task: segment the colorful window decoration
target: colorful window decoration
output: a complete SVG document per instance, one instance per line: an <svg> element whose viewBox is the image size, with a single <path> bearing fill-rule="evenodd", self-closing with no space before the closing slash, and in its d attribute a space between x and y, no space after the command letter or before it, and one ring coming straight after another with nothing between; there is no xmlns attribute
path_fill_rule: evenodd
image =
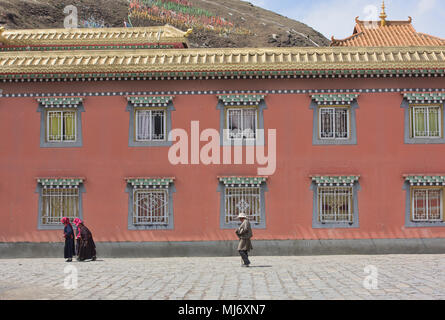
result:
<svg viewBox="0 0 445 320"><path fill-rule="evenodd" d="M198 30L206 30L213 31L219 34L226 34L231 33L243 35L252 34L249 30L236 25L232 22L204 9L197 7L191 2L184 0L131 0L129 4L129 14L128 19L129 21L128 26L143 26L149 24L168 24L176 27L185 29L192 28Z"/></svg>

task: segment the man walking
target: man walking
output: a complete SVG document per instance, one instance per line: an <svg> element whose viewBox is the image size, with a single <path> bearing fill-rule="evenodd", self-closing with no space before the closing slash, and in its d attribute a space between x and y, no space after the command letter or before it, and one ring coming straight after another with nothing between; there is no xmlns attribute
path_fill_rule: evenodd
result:
<svg viewBox="0 0 445 320"><path fill-rule="evenodd" d="M253 235L250 223L245 213L240 213L238 218L241 222L240 227L236 231L236 233L239 238L238 250L243 262L242 267L249 267L250 263L248 256L248 252L253 249L252 245L250 240Z"/></svg>

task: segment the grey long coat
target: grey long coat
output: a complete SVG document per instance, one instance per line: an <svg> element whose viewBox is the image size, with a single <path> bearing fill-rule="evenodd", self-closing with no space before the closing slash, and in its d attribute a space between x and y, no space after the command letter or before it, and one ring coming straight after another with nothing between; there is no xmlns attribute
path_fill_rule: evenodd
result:
<svg viewBox="0 0 445 320"><path fill-rule="evenodd" d="M237 249L238 251L243 250L249 251L253 249L252 245L250 240L253 235L250 223L247 218L244 221L236 231L236 233L240 240L239 241L238 247Z"/></svg>

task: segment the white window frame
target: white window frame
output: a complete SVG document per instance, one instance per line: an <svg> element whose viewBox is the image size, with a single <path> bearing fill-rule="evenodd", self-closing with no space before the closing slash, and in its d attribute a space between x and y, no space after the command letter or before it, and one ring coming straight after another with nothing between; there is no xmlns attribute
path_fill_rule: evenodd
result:
<svg viewBox="0 0 445 320"><path fill-rule="evenodd" d="M318 186L317 194L318 200L317 198L318 206L318 218L321 223L354 223L354 191L352 186ZM323 212L324 208L324 204L326 200L326 192L331 190L335 192L345 190L341 193L345 193L347 194L337 195L337 200L341 198L338 197L347 197L348 205L348 211L347 215L348 219L344 220L338 220L339 212L337 211L334 212L334 220L325 218L327 213Z"/></svg>
<svg viewBox="0 0 445 320"><path fill-rule="evenodd" d="M417 105L413 105L415 106L411 106L410 114L411 122L412 130L413 128L412 134L413 138L434 139L441 139L442 137L442 109L440 105L423 105L425 106ZM427 115L426 118L426 131L428 135L419 136L415 133L417 133L416 126L416 110L420 110L418 109L423 109L425 110ZM440 135L436 136L431 135L429 119L429 109L438 109L439 134Z"/></svg>
<svg viewBox="0 0 445 320"><path fill-rule="evenodd" d="M73 143L77 142L77 110L47 110L46 113L47 114L46 121L46 141L49 143ZM73 113L74 123L74 140L66 140L64 133L63 135L64 129L64 113ZM59 140L51 140L50 137L50 115L53 114L61 114L61 120L60 122L61 124L58 130L60 138Z"/></svg>
<svg viewBox="0 0 445 320"><path fill-rule="evenodd" d="M413 188L413 190L411 194L411 218L413 222L443 222L443 197L444 189L442 188ZM429 196L429 191L440 191L440 218L438 219L432 219L430 218L429 201L428 202ZM426 212L426 219L417 219L415 218L416 214L416 205L415 201L416 199L415 197L416 191L426 191L426 200L425 198L426 206L425 208Z"/></svg>
<svg viewBox="0 0 445 320"><path fill-rule="evenodd" d="M249 221L255 224L261 224L261 212L262 208L261 197L261 186L256 187L240 186L226 186L224 192L224 220L226 224L235 223L239 223L237 218L239 213L244 212L248 217ZM247 198L252 198L251 200Z"/></svg>
<svg viewBox="0 0 445 320"><path fill-rule="evenodd" d="M137 188L133 190L133 206L132 221L134 226L165 226L169 225L169 193L168 189L139 189ZM164 221L152 221L156 218L154 212L150 212L150 208L147 208L147 215L139 216L138 213L138 203L140 194L148 195L149 201L152 196L157 194L161 194L162 193L164 198L164 202L162 206L163 216L162 215ZM140 217L146 217L148 221L146 222L139 222Z"/></svg>
<svg viewBox="0 0 445 320"><path fill-rule="evenodd" d="M341 106L327 107L322 106L320 107L319 108L319 117L318 121L319 123L319 138L322 140L346 140L350 139L350 107L345 106ZM344 137L336 137L336 126L335 115L337 110L346 110L347 124L347 137L343 138ZM322 111L325 110L332 110L333 112L333 117L332 121L333 125L333 137L322 137Z"/></svg>
<svg viewBox="0 0 445 320"><path fill-rule="evenodd" d="M40 222L42 226L53 226L62 225L61 219L64 217L68 217L72 221L76 218L80 218L80 192L79 188L59 187L43 187L41 195L42 211L40 215ZM59 203L61 207L64 200L70 204L66 212L61 212L60 216L56 216L53 214L57 208L56 208L55 204ZM63 192L68 191L76 191L71 194ZM49 220L52 222L44 222Z"/></svg>
<svg viewBox="0 0 445 320"><path fill-rule="evenodd" d="M247 141L254 141L257 139L258 133L258 126L259 128L258 117L259 107L257 106L250 106L248 107L239 108L233 107L227 107L226 110L226 122L225 129L227 132L227 139L230 141L238 141L242 140ZM230 111L234 111L232 110L236 110L241 112L241 118L240 122L242 126L244 124L243 117L244 112L249 110L253 110L255 115L255 119L254 120L255 126L254 137L246 138L244 137L244 133L245 129L243 127L242 132L243 137L233 137L231 136L230 123Z"/></svg>
<svg viewBox="0 0 445 320"><path fill-rule="evenodd" d="M135 141L138 142L157 142L166 141L167 137L167 109L163 108L162 109L156 108L136 108L135 111ZM157 139L153 137L154 133L153 134L152 122L153 112L162 112L163 114L163 139ZM142 112L149 112L148 130L149 134L149 139L139 139L139 135L138 133L140 128L139 127L139 113Z"/></svg>

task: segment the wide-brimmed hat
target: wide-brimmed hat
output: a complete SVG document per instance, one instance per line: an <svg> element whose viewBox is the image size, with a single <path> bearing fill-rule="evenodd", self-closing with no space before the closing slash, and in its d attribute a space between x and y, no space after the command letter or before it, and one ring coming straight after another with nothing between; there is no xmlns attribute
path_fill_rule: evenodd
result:
<svg viewBox="0 0 445 320"><path fill-rule="evenodd" d="M247 217L245 213L239 213L239 216L236 218L240 219L243 218L247 219Z"/></svg>

